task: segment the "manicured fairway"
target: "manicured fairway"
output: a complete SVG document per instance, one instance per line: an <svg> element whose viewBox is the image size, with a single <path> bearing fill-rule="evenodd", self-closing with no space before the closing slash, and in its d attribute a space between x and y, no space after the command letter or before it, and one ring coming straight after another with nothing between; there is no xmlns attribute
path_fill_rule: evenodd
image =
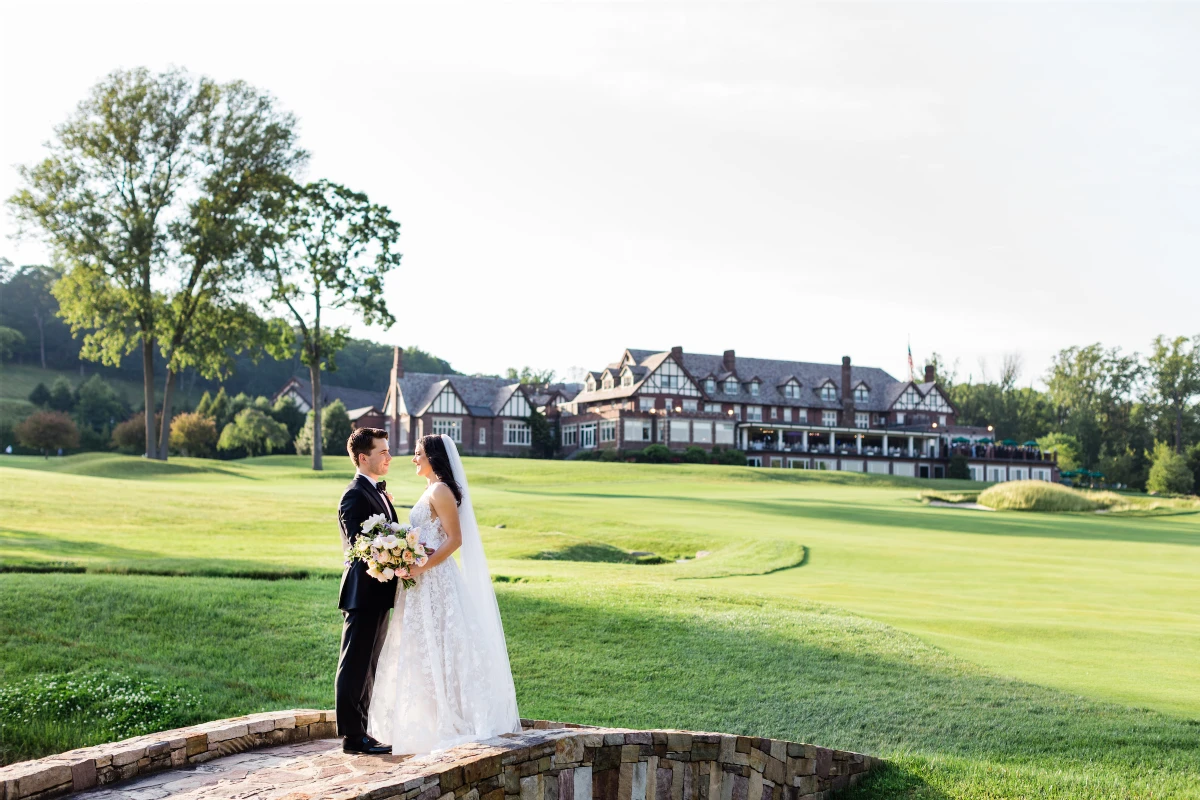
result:
<svg viewBox="0 0 1200 800"><path fill-rule="evenodd" d="M523 711L530 715L632 725L674 725L786 736L886 755L897 763L864 797L1021 797L1043 789L1047 797L1200 796L1200 706L1200 515L1041 515L930 508L916 501L919 482L835 474L728 468L469 459L467 464L506 620ZM111 455L47 460L0 458L0 564L33 566L63 561L97 571L260 576L309 575L311 579L277 581L101 575L2 575L0 685L70 670L118 668L169 686L194 686L207 716L294 704L327 704L338 620L333 597L341 560L331 510L350 473L347 465L316 475L294 457L228 463L180 459L165 466ZM399 460L388 479L398 500L419 495L421 484ZM636 549L674 559L710 550L708 557L658 565L615 563Z"/></svg>

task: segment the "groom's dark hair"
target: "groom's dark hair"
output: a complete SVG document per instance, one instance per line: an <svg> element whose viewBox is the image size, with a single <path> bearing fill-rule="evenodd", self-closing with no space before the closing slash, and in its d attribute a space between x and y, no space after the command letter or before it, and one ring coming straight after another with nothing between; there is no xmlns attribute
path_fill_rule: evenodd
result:
<svg viewBox="0 0 1200 800"><path fill-rule="evenodd" d="M347 441L347 451L354 462L356 469L359 465L358 458L361 455L369 455L374 447L375 440L388 438L388 432L383 429L363 427L354 430Z"/></svg>

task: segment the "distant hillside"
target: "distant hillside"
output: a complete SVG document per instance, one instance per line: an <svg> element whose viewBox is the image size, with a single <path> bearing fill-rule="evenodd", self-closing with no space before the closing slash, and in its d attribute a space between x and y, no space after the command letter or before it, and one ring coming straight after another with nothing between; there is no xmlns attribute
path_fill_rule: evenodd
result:
<svg viewBox="0 0 1200 800"><path fill-rule="evenodd" d="M17 329L25 338L25 343L16 350L11 363L31 369L21 371L19 385L5 387L0 396L20 405L28 395L24 383L43 379L48 385L58 374L79 375L74 382L82 381L82 375L101 374L105 379L133 388L128 399L135 407L140 406L141 360L138 354L127 357L117 369L79 359L80 344L56 315L58 304L48 288L52 275L40 267L6 268L0 269L0 325ZM379 392L384 392L392 363L392 346L362 339L351 339L345 348L335 356L336 371L326 373L328 382L335 385ZM308 377L308 369L295 358L279 362L264 353L256 361L248 355L237 356L233 374L224 384L228 394L270 395L292 376ZM404 349L405 371L458 374L447 361L414 347ZM189 401L206 390L217 389L218 382L204 380L190 370L180 374L178 388ZM156 361L156 375L161 383L165 365L160 357Z"/></svg>

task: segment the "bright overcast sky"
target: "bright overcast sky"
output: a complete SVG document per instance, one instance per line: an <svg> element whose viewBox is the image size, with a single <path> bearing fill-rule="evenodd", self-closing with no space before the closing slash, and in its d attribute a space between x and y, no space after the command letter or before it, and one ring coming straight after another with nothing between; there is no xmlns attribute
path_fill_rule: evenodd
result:
<svg viewBox="0 0 1200 800"><path fill-rule="evenodd" d="M355 334L430 350L463 371L499 372L509 365L598 369L630 346L834 362L843 355L903 376L908 337L918 360L935 349L977 375L981 358L994 370L1006 351L1024 355L1026 381L1038 377L1058 348L1095 341L1144 351L1154 334L1200 334L1200 5L1002 4L512 4L190 3L40 2L3 4L0 194L10 196L17 183L11 165L41 158L41 145L95 81L116 67L176 65L223 80L241 78L278 96L300 119L303 145L313 153L308 175L344 182L389 206L402 225L403 268L388 283L388 299L399 321L390 331L355 328ZM46 259L40 244L3 240L0 251L18 264Z"/></svg>

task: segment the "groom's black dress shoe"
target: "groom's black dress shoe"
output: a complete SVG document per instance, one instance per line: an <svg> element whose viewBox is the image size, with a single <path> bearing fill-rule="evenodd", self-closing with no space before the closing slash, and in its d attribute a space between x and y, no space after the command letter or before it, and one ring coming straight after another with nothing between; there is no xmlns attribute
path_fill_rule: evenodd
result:
<svg viewBox="0 0 1200 800"><path fill-rule="evenodd" d="M392 750L391 746L379 742L372 737L368 736L360 737L343 737L343 752L349 754L362 754L377 755L390 754Z"/></svg>

